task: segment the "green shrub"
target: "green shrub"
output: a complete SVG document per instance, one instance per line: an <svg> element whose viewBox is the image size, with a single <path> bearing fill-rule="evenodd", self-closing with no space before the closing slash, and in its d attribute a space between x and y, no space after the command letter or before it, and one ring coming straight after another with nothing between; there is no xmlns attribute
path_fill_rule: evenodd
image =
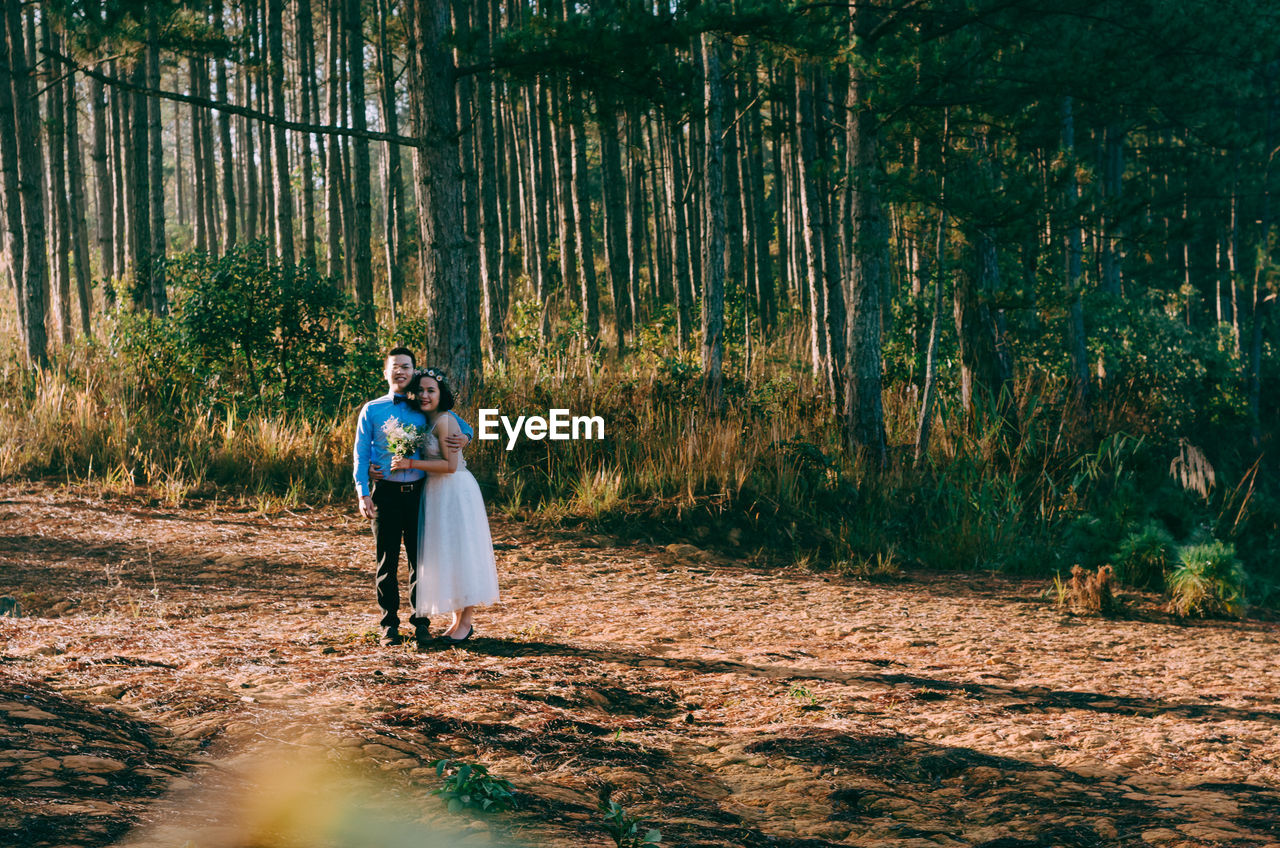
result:
<svg viewBox="0 0 1280 848"><path fill-rule="evenodd" d="M485 811L500 811L514 808L516 804L513 785L508 781L490 774L485 766L478 764L456 763L446 759L433 762L438 775L445 777L442 786L432 791L445 801L450 812L457 812L465 807Z"/></svg>
<svg viewBox="0 0 1280 848"><path fill-rule="evenodd" d="M1167 574L1172 561L1175 547L1173 537L1160 524L1148 523L1123 539L1111 559L1117 578L1122 584L1142 588L1159 590L1164 587Z"/></svg>
<svg viewBox="0 0 1280 848"><path fill-rule="evenodd" d="M1234 544L1213 541L1183 547L1178 554L1179 566L1167 577L1167 589L1170 599L1167 607L1175 614L1183 617L1240 616L1245 608L1245 571L1237 558Z"/></svg>

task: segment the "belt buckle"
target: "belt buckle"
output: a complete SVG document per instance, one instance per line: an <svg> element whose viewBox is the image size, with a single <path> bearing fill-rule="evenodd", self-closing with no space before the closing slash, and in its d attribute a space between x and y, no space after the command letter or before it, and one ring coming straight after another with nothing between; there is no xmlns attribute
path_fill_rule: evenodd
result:
<svg viewBox="0 0 1280 848"><path fill-rule="evenodd" d="M400 489L401 493L412 493L415 489L415 483L411 482L409 483L400 483Z"/></svg>

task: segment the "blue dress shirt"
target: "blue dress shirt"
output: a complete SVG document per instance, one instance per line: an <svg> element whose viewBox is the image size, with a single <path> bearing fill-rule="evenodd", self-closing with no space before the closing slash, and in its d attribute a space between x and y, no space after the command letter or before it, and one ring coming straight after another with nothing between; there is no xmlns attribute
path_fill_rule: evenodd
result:
<svg viewBox="0 0 1280 848"><path fill-rule="evenodd" d="M382 427L393 417L406 424L411 424L424 431L427 425L426 416L409 405L402 396L390 393L365 404L359 415L353 454L353 475L359 497L370 495L369 471L371 463L379 465L386 480L399 483L409 483L422 479L426 473L419 469L409 469L393 472L389 470L393 456L388 448L386 435ZM451 411L459 425L460 432L474 439L474 431L464 420ZM411 458L422 459L420 451Z"/></svg>

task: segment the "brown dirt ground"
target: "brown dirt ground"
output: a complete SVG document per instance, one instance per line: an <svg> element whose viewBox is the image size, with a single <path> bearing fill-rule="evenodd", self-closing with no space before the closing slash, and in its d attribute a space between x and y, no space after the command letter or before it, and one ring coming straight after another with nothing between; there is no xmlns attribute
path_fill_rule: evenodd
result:
<svg viewBox="0 0 1280 848"><path fill-rule="evenodd" d="M440 844L611 845L595 806L602 790L661 830L664 844L679 846L1254 846L1280 846L1280 669L1275 662L1280 625L1258 621L1180 624L1159 613L1155 598L1130 596L1127 616L1106 620L1067 616L1044 597L1045 583L981 574L912 573L893 583L865 583L796 571L777 571L690 548L543 531L494 518L503 601L478 615L477 637L466 649L384 649L375 645L370 533L353 511L335 508L270 514L213 503L178 509L146 499L24 483L0 487L0 593L18 598L26 618L0 618L0 844L36 846L414 844L441 830ZM448 815L430 790L440 785L429 762L445 757L483 763L515 784L519 808L511 813Z"/></svg>

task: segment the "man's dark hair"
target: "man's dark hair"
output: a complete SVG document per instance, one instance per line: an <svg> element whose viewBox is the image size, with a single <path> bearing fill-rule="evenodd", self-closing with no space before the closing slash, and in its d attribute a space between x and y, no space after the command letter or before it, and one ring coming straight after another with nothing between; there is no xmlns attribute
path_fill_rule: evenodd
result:
<svg viewBox="0 0 1280 848"><path fill-rule="evenodd" d="M391 357L399 355L407 355L411 360L412 364L416 367L416 360L412 350L403 346L399 346L389 349L384 357L384 361Z"/></svg>

